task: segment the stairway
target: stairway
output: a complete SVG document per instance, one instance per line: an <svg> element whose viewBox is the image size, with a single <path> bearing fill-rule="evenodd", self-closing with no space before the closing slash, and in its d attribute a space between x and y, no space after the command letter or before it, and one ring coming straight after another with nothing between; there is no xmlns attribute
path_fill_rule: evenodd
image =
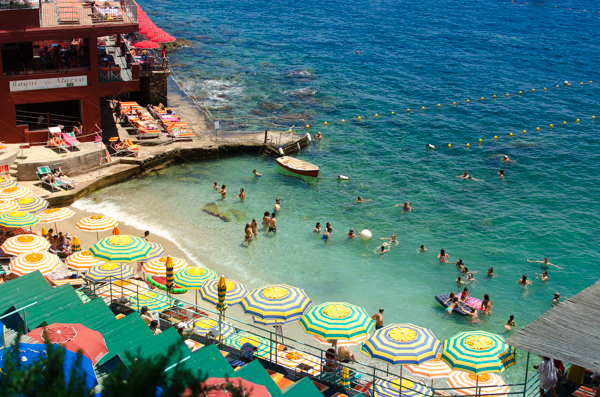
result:
<svg viewBox="0 0 600 397"><path fill-rule="evenodd" d="M9 168L10 172L11 179L15 180L13 181L18 181L18 164L22 162L26 159L27 159L31 152L31 151L30 147L24 148L20 149L15 161Z"/></svg>

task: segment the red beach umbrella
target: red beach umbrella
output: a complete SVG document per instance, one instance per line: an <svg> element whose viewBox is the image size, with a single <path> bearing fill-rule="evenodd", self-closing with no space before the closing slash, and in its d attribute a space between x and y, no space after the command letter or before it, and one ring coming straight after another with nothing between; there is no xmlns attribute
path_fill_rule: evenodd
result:
<svg viewBox="0 0 600 397"><path fill-rule="evenodd" d="M144 34L144 35L147 39L151 39L158 36L164 35L167 33L162 30L157 28L157 29Z"/></svg>
<svg viewBox="0 0 600 397"><path fill-rule="evenodd" d="M157 36L152 38L151 40L152 42L161 43L167 43L172 42L176 40L176 38L170 35L165 33L164 35Z"/></svg>
<svg viewBox="0 0 600 397"><path fill-rule="evenodd" d="M137 48L147 49L160 48L160 45L156 43L154 43L150 41L143 41L135 44L134 47Z"/></svg>
<svg viewBox="0 0 600 397"><path fill-rule="evenodd" d="M80 324L67 324L55 323L45 327L46 335L49 342L58 344L71 351L76 352L82 350L83 354L90 359L94 366L101 358L108 353L107 346L101 333L90 329ZM45 343L44 336L44 328L40 327L33 330L27 335L39 343Z"/></svg>
<svg viewBox="0 0 600 397"><path fill-rule="evenodd" d="M232 393L226 388L229 387L240 390L240 395L247 397L270 397L270 394L265 386L256 384L238 377L229 379L221 378L210 378L201 384L201 392L197 397L231 397ZM191 397L191 390L188 388L183 392L182 397Z"/></svg>
<svg viewBox="0 0 600 397"><path fill-rule="evenodd" d="M138 33L144 34L152 32L158 29L153 23L151 24L144 24L144 25L139 27L138 31L140 32Z"/></svg>

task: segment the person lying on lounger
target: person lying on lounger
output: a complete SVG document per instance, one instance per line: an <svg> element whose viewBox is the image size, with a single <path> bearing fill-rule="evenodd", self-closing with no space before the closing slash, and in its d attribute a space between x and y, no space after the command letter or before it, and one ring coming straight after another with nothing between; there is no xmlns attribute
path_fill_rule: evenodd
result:
<svg viewBox="0 0 600 397"><path fill-rule="evenodd" d="M55 168L53 175L55 179L59 179L70 182L74 182L76 181L68 177L58 168L56 170Z"/></svg>

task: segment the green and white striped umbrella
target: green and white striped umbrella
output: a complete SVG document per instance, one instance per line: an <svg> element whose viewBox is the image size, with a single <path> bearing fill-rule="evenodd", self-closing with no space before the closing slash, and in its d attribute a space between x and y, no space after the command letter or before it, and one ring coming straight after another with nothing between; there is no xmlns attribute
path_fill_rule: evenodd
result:
<svg viewBox="0 0 600 397"><path fill-rule="evenodd" d="M80 290L76 290L76 292L77 294L84 304L90 301L91 299L81 291Z"/></svg>
<svg viewBox="0 0 600 397"><path fill-rule="evenodd" d="M170 298L163 294L152 291L144 291L144 292L129 298L130 304L131 302L131 307L137 310L145 305L150 311L162 311L174 306L178 303L174 298Z"/></svg>
<svg viewBox="0 0 600 397"><path fill-rule="evenodd" d="M49 203L44 199L40 197L25 197L18 200L19 210L20 211L34 213L44 210L48 207Z"/></svg>
<svg viewBox="0 0 600 397"><path fill-rule="evenodd" d="M134 277L135 273L133 268L127 265L112 263L106 263L101 265L97 265L90 268L85 277L93 282L97 282L102 281L106 282L113 281L119 279L126 279Z"/></svg>
<svg viewBox="0 0 600 397"><path fill-rule="evenodd" d="M374 395L372 389L369 389L369 394L375 397L398 397L400 394L400 385L402 385L401 395L404 397L421 397L434 396L434 392L428 387L411 378L403 377L401 384L398 377L391 376L383 379L379 378L374 383Z"/></svg>
<svg viewBox="0 0 600 397"><path fill-rule="evenodd" d="M241 302L241 306L245 313L254 316L254 318L270 323L274 323L281 325L297 321L306 311L312 302L303 289L282 284L276 285L268 285L254 290L247 295Z"/></svg>
<svg viewBox="0 0 600 397"><path fill-rule="evenodd" d="M198 267L190 267L181 270L175 273L174 278L175 283L187 289L200 289L204 283L208 280L217 280L217 274L212 270L206 268Z"/></svg>
<svg viewBox="0 0 600 397"><path fill-rule="evenodd" d="M506 344L502 336L483 331L472 331L470 332L462 332L448 339L444 343L441 359L445 362L453 369L471 373L477 375L494 372L500 373L509 367L516 364L516 349Z"/></svg>
<svg viewBox="0 0 600 397"><path fill-rule="evenodd" d="M0 214L0 225L9 228L18 228L34 226L39 222L37 217L33 214L28 212L18 211L13 211Z"/></svg>
<svg viewBox="0 0 600 397"><path fill-rule="evenodd" d="M117 235L101 239L88 250L96 257L111 262L130 262L143 261L146 259L152 248L148 242L142 238L125 235Z"/></svg>
<svg viewBox="0 0 600 397"><path fill-rule="evenodd" d="M300 324L307 333L319 336L327 340L352 340L369 334L375 323L363 308L348 303L332 302L322 304L310 307L305 314L300 320Z"/></svg>
<svg viewBox="0 0 600 397"><path fill-rule="evenodd" d="M191 329L193 324L195 323L194 333L205 337L210 330L214 330L215 334L218 333L219 327L219 322L211 318L206 317L202 317L202 318L190 320L186 325L186 329ZM230 338L237 332L232 323L226 322L221 322L221 333L223 338Z"/></svg>
<svg viewBox="0 0 600 397"><path fill-rule="evenodd" d="M248 293L248 289L244 284L231 280L226 280L226 295L224 303L229 306L237 305ZM213 279L204 282L204 283L200 289L202 299L215 305L219 305L218 286L219 280Z"/></svg>
<svg viewBox="0 0 600 397"><path fill-rule="evenodd" d="M223 342L226 345L239 349L241 349L245 343L249 343L258 348L257 349L256 356L267 359L271 355L277 354L274 348L272 352L270 352L272 345L268 339L252 334L245 332L241 332L236 334L229 338L224 339Z"/></svg>

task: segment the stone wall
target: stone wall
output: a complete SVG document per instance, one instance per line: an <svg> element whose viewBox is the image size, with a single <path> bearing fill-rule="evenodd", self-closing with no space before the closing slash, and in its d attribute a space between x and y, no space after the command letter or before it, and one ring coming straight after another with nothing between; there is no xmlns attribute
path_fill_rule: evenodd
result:
<svg viewBox="0 0 600 397"><path fill-rule="evenodd" d="M166 106L168 105L167 90L167 78L171 73L168 71L152 71L150 72L140 71L140 91L131 93L132 99L138 102L142 106L146 106L148 103L156 106L160 103Z"/></svg>

